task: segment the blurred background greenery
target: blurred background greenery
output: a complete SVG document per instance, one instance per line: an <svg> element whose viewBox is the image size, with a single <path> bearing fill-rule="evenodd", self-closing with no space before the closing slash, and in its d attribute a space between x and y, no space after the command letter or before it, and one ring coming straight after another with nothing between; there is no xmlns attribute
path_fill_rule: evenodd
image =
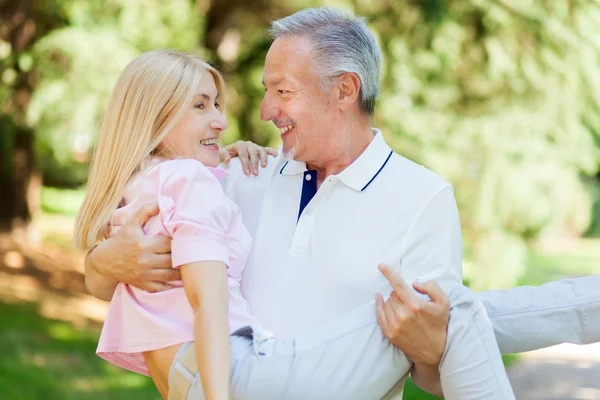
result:
<svg viewBox="0 0 600 400"><path fill-rule="evenodd" d="M0 243L0 353L0 391L3 399L44 399L157 398L149 380L119 371L93 356L103 306L86 295L82 283L81 255L69 249L71 223L82 198L90 156L107 99L120 70L135 56L146 50L169 47L200 54L224 71L228 85L228 127L225 143L243 139L278 147L278 132L259 118L262 67L269 42L265 34L268 22L307 7L324 5L344 7L366 17L384 52L382 89L373 125L382 129L389 143L401 154L436 171L453 184L460 210L465 246L465 278L474 289L501 288L521 284L539 284L554 278L599 273L600 245L596 237L600 230L598 167L600 159L600 4L591 0L548 1L536 0L305 0L103 0L0 0L0 231L5 232ZM404 398L427 399L410 388Z"/></svg>

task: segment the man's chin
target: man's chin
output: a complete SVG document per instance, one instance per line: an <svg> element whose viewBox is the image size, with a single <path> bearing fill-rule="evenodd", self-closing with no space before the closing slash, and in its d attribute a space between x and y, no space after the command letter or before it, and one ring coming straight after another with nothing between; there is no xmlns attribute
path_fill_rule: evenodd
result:
<svg viewBox="0 0 600 400"><path fill-rule="evenodd" d="M291 161L294 160L295 160L296 154L296 147L292 147L292 148L286 150L284 146L283 150L283 154L286 159Z"/></svg>

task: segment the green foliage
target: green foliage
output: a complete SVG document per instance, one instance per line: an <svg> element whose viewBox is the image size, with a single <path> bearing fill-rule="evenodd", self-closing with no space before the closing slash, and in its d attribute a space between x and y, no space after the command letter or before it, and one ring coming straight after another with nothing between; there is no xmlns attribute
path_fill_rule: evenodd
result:
<svg viewBox="0 0 600 400"><path fill-rule="evenodd" d="M598 75L600 34L594 27L600 22L600 9L588 2L558 3L471 0L447 2L427 2L427 6L398 2L393 5L365 8L365 14L372 16L372 27L378 31L385 54L384 84L376 124L385 128L389 139L400 152L440 173L454 185L460 208L470 267L468 273L475 287L510 286L520 274L525 263L526 253L523 238L544 234L578 234L585 231L590 217L591 197L579 178L581 174L595 174L598 161L597 135L599 127Z"/></svg>
<svg viewBox="0 0 600 400"><path fill-rule="evenodd" d="M465 273L473 288L508 287L515 283L534 284L564 276L565 264L574 266L569 276L594 272L595 253L579 252L566 256L542 256L527 249L528 239L549 236L577 236L585 231L590 223L594 200L598 209L597 169L600 122L600 9L594 2L579 1L461 0L386 1L362 0L257 0L249 3L233 0L107 0L100 2L81 0L35 1L36 43L18 51L0 36L0 171L13 150L16 132L24 126L35 129L37 160L47 183L75 187L85 182L89 157L108 97L121 69L138 54L154 48L174 48L201 54L221 67L228 81L228 129L224 140L249 139L276 147L279 141L276 129L260 121L259 112L263 91L261 83L262 67L269 42L265 34L269 21L309 6L327 5L344 7L366 16L383 49L384 59L381 95L373 125L382 129L389 143L400 153L440 173L454 185L465 238ZM97 334L78 333L58 322L42 319L33 308L24 307L1 328L0 351L10 363L0 363L0 387L10 389L5 398L117 398L117 392L128 398L149 398L156 393L149 384L107 368L102 360L89 360ZM42 206L48 212L72 215L81 193L43 189ZM404 398L426 399L409 384ZM94 395L80 385L85 380L93 381ZM56 364L42 367L35 363L52 361L58 353ZM31 98L21 89L33 87ZM0 313L13 312L0 305ZM591 230L600 231L598 221ZM27 382L16 387L10 382Z"/></svg>
<svg viewBox="0 0 600 400"><path fill-rule="evenodd" d="M579 235L585 231L590 221L593 198L590 188L581 179L582 175L594 176L598 166L597 134L600 128L600 32L596 28L600 22L600 8L589 2L534 2L478 0L408 2L340 1L325 2L332 6L341 6L366 16L383 49L384 61L381 94L374 122L397 151L441 174L453 184L460 209L465 241L466 275L476 289L512 286L525 269L526 239L548 235ZM258 25L241 21L228 25L229 30L243 35L243 45L239 44L234 57L224 57L219 50L213 52L219 62L230 74L230 127L226 140L241 138L272 145L278 144L278 134L258 119L262 91L260 77L267 46L263 34L266 24ZM279 1L285 12L273 7L274 19L304 7L320 5L310 1Z"/></svg>
<svg viewBox="0 0 600 400"><path fill-rule="evenodd" d="M111 1L99 3L79 0L64 1L60 4L68 22L67 26L53 31L38 41L33 50L39 79L28 110L28 123L35 129L37 136L36 148L40 167L47 183L66 185L78 185L86 181L89 153L95 142L99 125L109 96L119 74L126 64L141 52L155 48L177 48L192 51L198 47L200 20L195 14L191 3L184 0L166 2L158 1Z"/></svg>
<svg viewBox="0 0 600 400"><path fill-rule="evenodd" d="M593 191L581 180L582 175L594 176L598 166L598 134L600 127L600 32L600 8L590 2L523 2L516 0L443 0L380 2L365 0L331 0L326 5L345 7L367 17L383 48L384 60L381 94L374 123L397 151L445 176L454 186L463 224L467 277L476 288L511 286L524 270L527 238L552 235L578 235L586 230L591 218ZM18 65L36 70L39 77L27 113L27 123L36 130L38 159L47 182L65 185L78 185L85 181L88 159L110 90L121 68L138 53L154 48L169 47L200 53L223 69L228 81L228 111L229 127L224 140L251 139L262 144L279 145L277 131L259 119L262 65L269 43L265 33L269 20L321 3L313 0L259 1L249 4L232 0L210 1L111 0L100 3L81 0L60 0L51 8L48 1L38 3L47 19L55 19L55 28L39 40L29 53L20 55ZM14 56L0 42L0 61Z"/></svg>
<svg viewBox="0 0 600 400"><path fill-rule="evenodd" d="M74 185L84 183L87 177L87 166L79 161L87 159L86 155L94 143L102 114L116 77L122 69L136 54L135 49L122 43L121 38L109 29L88 30L77 27L67 27L53 32L38 42L35 49L40 75L40 81L36 88L28 110L28 122L35 128L37 136L36 148L40 167L44 173L46 181Z"/></svg>
<svg viewBox="0 0 600 400"><path fill-rule="evenodd" d="M82 189L65 189L43 186L41 192L41 206L43 211L49 213L75 217L82 203L86 192Z"/></svg>

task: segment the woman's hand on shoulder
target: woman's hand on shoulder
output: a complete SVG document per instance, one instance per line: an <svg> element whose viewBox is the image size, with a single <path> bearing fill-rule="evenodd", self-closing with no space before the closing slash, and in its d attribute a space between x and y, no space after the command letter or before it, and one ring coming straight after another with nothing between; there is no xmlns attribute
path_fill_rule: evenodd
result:
<svg viewBox="0 0 600 400"><path fill-rule="evenodd" d="M264 169L267 165L269 155L276 157L278 154L276 150L268 147L263 147L252 142L240 140L225 147L220 150L220 161L223 163L228 163L232 158L237 157L239 158L245 174L248 175L253 174L258 175L258 165L259 161Z"/></svg>

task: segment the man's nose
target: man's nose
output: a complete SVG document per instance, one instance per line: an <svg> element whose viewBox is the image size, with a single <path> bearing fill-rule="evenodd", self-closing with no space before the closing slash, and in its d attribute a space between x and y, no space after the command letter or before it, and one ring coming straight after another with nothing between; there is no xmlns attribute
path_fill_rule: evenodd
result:
<svg viewBox="0 0 600 400"><path fill-rule="evenodd" d="M268 93L265 93L261 106L261 119L264 121L270 121L278 117L279 111L275 105Z"/></svg>

